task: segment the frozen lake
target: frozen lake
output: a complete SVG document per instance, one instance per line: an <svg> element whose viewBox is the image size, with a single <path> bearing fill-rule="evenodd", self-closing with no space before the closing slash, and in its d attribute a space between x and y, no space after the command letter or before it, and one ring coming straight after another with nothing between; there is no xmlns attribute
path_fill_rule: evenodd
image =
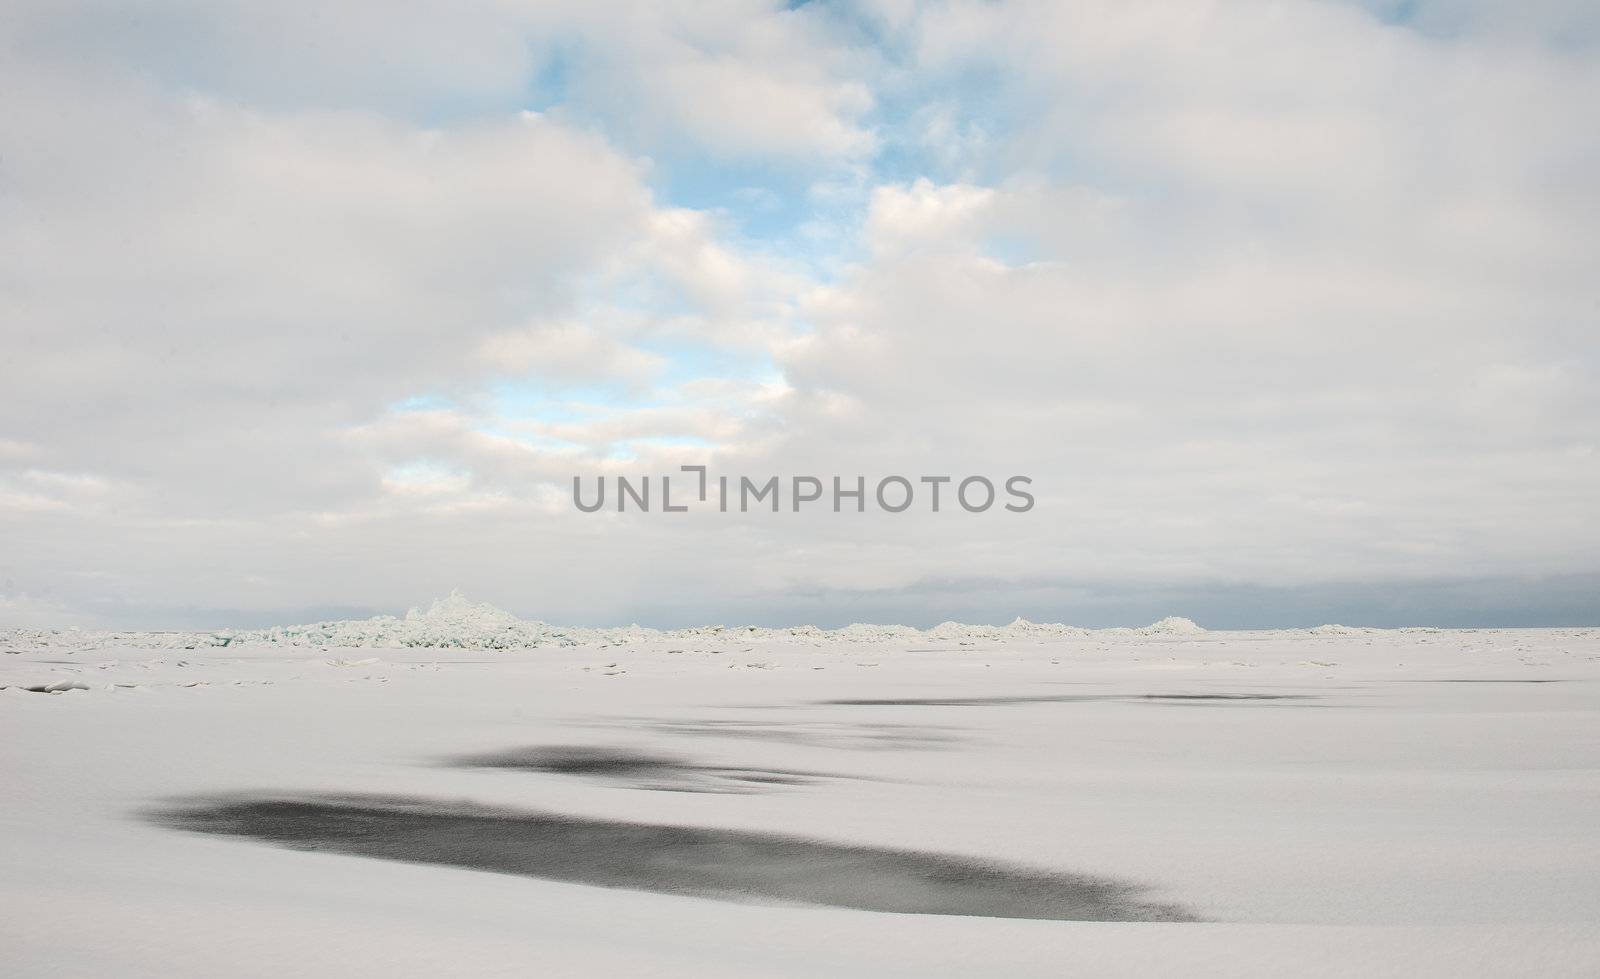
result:
<svg viewBox="0 0 1600 979"><path fill-rule="evenodd" d="M1541 975L1600 975L1600 630L1107 633L1040 639L745 641L738 633L505 651L151 643L112 637L12 635L0 660L0 746L6 792L0 847L0 963L8 975L527 975L533 969L585 975Z"/></svg>

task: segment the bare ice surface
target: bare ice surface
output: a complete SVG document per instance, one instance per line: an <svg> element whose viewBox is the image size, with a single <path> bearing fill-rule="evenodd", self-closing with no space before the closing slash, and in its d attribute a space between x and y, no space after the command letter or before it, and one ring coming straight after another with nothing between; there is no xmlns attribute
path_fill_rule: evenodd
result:
<svg viewBox="0 0 1600 979"><path fill-rule="evenodd" d="M1240 633L1175 630L1035 634L1011 631L733 638L724 630L509 649L213 643L198 635L0 633L0 940L5 975L654 975L695 976L1600 975L1600 630L1315 630Z"/></svg>

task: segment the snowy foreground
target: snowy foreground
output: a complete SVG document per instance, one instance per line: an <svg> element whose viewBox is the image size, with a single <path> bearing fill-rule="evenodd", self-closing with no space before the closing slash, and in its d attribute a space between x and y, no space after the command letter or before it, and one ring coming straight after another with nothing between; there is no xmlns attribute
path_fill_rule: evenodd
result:
<svg viewBox="0 0 1600 979"><path fill-rule="evenodd" d="M549 641L421 646L393 618L376 639L359 625L218 636L0 632L0 743L6 803L0 810L0 972L10 976L574 975L805 976L1318 975L1593 976L1600 964L1600 630L1207 632L1175 620L1153 629L1089 632L1021 623L1001 629L645 633L526 635ZM457 602L418 617L462 617L456 635L504 635L482 611Z"/></svg>

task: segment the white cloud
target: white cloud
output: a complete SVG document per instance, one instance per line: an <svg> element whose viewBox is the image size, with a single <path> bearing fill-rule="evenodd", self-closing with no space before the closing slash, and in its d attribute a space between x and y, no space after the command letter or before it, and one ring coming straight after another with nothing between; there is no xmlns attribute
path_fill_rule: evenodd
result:
<svg viewBox="0 0 1600 979"><path fill-rule="evenodd" d="M872 150L876 139L861 121L874 102L863 76L871 67L871 56L839 42L821 12L785 9L767 0L686 0L597 4L581 0L421 0L398 10L391 4L361 0L334 5L308 0L197 2L193 0L151 0L135 9L101 0L20 0L8 14L14 38L33 52L78 71L89 62L125 68L177 90L193 90L278 108L328 107L377 111L417 120L455 113L502 112L554 100L599 119L632 142L675 145L723 157L809 160L860 156Z"/></svg>
<svg viewBox="0 0 1600 979"><path fill-rule="evenodd" d="M947 247L952 243L969 241L994 198L992 189L967 185L936 185L923 177L909 187L892 185L880 186L873 192L865 230L865 236L877 252L899 249L914 249L920 246Z"/></svg>
<svg viewBox="0 0 1600 979"><path fill-rule="evenodd" d="M491 369L516 374L536 373L554 386L582 385L586 383L619 381L637 387L648 383L664 367L664 358L633 347L582 323L561 323L535 326L495 333L484 340L479 349L479 359Z"/></svg>
<svg viewBox="0 0 1600 979"><path fill-rule="evenodd" d="M1295 582L1369 577L1588 571L1599 543L1588 505L1600 481L1583 448L1596 442L1594 288L1580 258L1600 248L1593 160L1600 143L1580 108L1600 92L1593 64L1558 52L1500 52L1477 40L1442 40L1384 26L1357 12L1310 4L1128 5L956 4L929 12L919 24L922 64L931 72L1024 66L1005 82L1011 98L1040 112L994 148L1006 174L995 186L920 183L879 188L866 226L876 252L807 312L819 330L781 359L798 393L788 429L797 444L832 447L834 456L908 470L972 462L1030 470L1043 484L1051 524L998 530L996 566L1088 568L1110 577ZM997 238L1022 243L1030 259L1014 266L985 253Z"/></svg>
<svg viewBox="0 0 1600 979"><path fill-rule="evenodd" d="M1527 31L1503 26L1485 5L1426 5L1407 23L1386 23L1358 5L1306 2L877 5L854 24L834 10L732 1L707 5L356 5L154 4L139 25L107 6L16 5L0 85L25 96L0 101L0 332L11 359L0 394L0 594L45 595L59 609L413 604L457 585L534 615L601 622L673 608L829 615L843 586L934 604L981 592L997 617L1061 615L1006 603L1080 594L1088 581L1149 589L1593 573L1600 547L1595 255L1600 249L1600 138L1588 119L1600 78L1579 6L1541 5ZM1023 519L660 518L573 514L564 497L573 473L657 473L706 459L730 473L1033 475L1040 506ZM812 213L765 241L726 216L675 202L655 163L678 154L727 165L704 173L770 221L795 202L757 185L768 167L802 175Z"/></svg>

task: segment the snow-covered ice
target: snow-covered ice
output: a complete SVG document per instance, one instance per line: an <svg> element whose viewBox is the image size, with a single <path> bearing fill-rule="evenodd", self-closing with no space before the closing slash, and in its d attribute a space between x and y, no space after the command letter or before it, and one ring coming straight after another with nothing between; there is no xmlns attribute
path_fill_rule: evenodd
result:
<svg viewBox="0 0 1600 979"><path fill-rule="evenodd" d="M223 634L0 631L0 727L6 791L0 847L0 921L6 973L16 975L953 975L1597 975L1600 954L1600 629L1208 631L1174 618L1144 629L1088 630L1018 621L1003 627L795 629L577 630L532 623L455 596L409 616Z"/></svg>

